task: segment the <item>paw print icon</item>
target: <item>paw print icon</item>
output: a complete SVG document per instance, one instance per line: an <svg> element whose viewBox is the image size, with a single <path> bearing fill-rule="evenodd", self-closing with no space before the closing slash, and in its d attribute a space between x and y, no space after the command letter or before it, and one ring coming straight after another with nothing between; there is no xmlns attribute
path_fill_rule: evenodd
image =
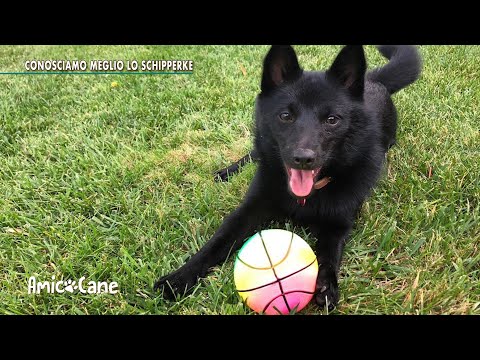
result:
<svg viewBox="0 0 480 360"><path fill-rule="evenodd" d="M69 279L69 280L66 281L66 287L65 285L64 290L69 292L71 293L75 292L73 291L79 288L78 287L76 284L76 281L73 281Z"/></svg>

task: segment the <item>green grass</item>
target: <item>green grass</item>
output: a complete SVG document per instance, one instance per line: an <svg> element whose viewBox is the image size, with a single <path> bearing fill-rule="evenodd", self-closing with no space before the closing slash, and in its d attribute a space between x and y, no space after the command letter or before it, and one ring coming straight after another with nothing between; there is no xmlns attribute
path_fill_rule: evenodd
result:
<svg viewBox="0 0 480 360"><path fill-rule="evenodd" d="M155 279L178 268L211 237L225 216L239 204L256 169L251 163L228 183L214 183L211 173L244 155L252 146L253 100L258 90L262 58L268 50L267 46L4 46L0 48L0 71L21 71L26 59L194 59L194 75L0 76L0 313L13 314L250 314L234 291L232 259L217 268L195 288L193 294L176 303L166 302L151 289ZM480 71L478 65L480 46L421 46L425 69L419 82L393 96L399 112L398 144L390 153L385 175L364 207L345 252L340 278L341 299L335 314L480 314ZM28 295L27 280L31 275L44 282L52 277L78 280L82 275L93 281L117 281L121 292L115 295L47 294ZM296 46L300 61L306 70L325 69L332 61L340 46ZM385 63L374 47L366 47L370 67ZM290 229L314 243L308 233L287 223L278 225ZM321 314L313 304L302 313Z"/></svg>

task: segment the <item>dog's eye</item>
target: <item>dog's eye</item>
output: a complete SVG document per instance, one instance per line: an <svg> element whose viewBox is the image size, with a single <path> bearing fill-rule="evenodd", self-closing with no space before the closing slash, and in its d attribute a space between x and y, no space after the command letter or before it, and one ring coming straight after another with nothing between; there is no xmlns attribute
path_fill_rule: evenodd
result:
<svg viewBox="0 0 480 360"><path fill-rule="evenodd" d="M339 119L338 117L333 115L329 115L326 120L326 123L330 125L335 125L337 124Z"/></svg>
<svg viewBox="0 0 480 360"><path fill-rule="evenodd" d="M286 122L292 122L293 120L293 116L288 112L283 112L279 114L279 118L283 121Z"/></svg>

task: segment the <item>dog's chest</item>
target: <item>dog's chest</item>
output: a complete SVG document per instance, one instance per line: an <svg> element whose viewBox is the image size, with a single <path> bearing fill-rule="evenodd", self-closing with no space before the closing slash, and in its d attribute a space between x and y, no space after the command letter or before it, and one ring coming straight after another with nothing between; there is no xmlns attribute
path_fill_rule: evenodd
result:
<svg viewBox="0 0 480 360"><path fill-rule="evenodd" d="M292 220L299 223L307 223L316 222L320 219L325 216L328 211L326 208L327 204L322 203L322 196L313 196L307 199L303 203L291 197L288 201L287 205L284 210L286 211L288 217Z"/></svg>

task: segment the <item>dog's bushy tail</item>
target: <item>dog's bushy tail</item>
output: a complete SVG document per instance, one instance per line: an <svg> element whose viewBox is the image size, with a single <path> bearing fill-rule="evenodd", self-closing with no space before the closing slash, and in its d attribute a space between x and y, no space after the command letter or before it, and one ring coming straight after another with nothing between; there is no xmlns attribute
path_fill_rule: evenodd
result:
<svg viewBox="0 0 480 360"><path fill-rule="evenodd" d="M386 87L390 94L392 94L409 85L416 81L419 77L421 72L421 59L418 51L416 47L411 45L382 45L377 47L382 54L382 55L390 60L386 65L372 70L367 77L372 81L381 83Z"/></svg>

